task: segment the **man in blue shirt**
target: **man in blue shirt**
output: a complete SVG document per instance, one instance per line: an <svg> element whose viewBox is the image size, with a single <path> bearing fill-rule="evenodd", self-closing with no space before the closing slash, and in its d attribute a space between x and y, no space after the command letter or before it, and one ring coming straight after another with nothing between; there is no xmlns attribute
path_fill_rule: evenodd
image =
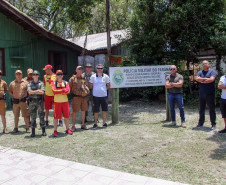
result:
<svg viewBox="0 0 226 185"><path fill-rule="evenodd" d="M199 82L199 117L200 115L198 125L197 124L196 128L201 128L203 125L205 121L205 112L206 104L207 104L209 108L209 112L211 124L212 125L211 129L214 130L216 127L216 121L215 102L215 79L217 75L216 71L212 69L210 69L209 62L206 60L204 60L202 64L203 68L203 70L199 71L196 78L196 81Z"/></svg>

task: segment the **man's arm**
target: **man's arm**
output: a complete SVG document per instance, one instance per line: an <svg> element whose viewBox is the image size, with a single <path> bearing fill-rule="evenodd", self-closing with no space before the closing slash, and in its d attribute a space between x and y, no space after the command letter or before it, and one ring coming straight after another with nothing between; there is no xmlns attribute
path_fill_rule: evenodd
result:
<svg viewBox="0 0 226 185"><path fill-rule="evenodd" d="M10 82L9 90L9 94L13 96L13 88L11 83Z"/></svg>
<svg viewBox="0 0 226 185"><path fill-rule="evenodd" d="M106 84L107 90L110 89L110 82Z"/></svg>
<svg viewBox="0 0 226 185"><path fill-rule="evenodd" d="M204 78L206 79L202 82L206 84L214 82L215 78L216 77L212 76L209 78Z"/></svg>
<svg viewBox="0 0 226 185"><path fill-rule="evenodd" d="M171 83L168 81L166 81L165 84L165 88L169 89L172 88L173 88L172 83Z"/></svg>
<svg viewBox="0 0 226 185"><path fill-rule="evenodd" d="M220 81L218 84L218 89L226 89L226 85L222 85L224 84Z"/></svg>

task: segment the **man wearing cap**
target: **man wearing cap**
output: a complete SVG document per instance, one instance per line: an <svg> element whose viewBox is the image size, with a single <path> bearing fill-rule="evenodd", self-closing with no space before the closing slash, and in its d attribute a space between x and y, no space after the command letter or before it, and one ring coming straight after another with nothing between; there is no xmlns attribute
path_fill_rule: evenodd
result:
<svg viewBox="0 0 226 185"><path fill-rule="evenodd" d="M26 132L28 133L30 132L29 125L29 116L30 118L29 112L29 108L27 102L27 90L28 82L23 79L22 78L22 71L17 69L15 73L16 79L10 83L9 89L9 93L13 96L12 100L13 106L14 119L15 123L15 127L13 131L13 133L17 133L18 131L18 125L20 114L20 109L22 113L22 117L24 117L24 119L26 127Z"/></svg>
<svg viewBox="0 0 226 185"><path fill-rule="evenodd" d="M88 130L88 129L85 124L85 113L88 109L87 100L87 96L89 93L88 83L84 75L82 75L83 69L83 67L81 66L77 66L76 71L76 75L74 75L70 78L69 83L71 91L73 95L72 106L73 111L72 118L72 129L73 133L76 129L75 126L76 118L76 114L81 108L81 120L82 122L81 129Z"/></svg>
<svg viewBox="0 0 226 185"><path fill-rule="evenodd" d="M57 135L57 125L58 119L61 119L63 114L65 122L66 128L66 133L70 134L70 135L74 133L69 129L69 122L70 112L68 99L67 94L71 93L70 92L69 84L68 82L63 80L63 71L61 70L57 70L56 73L56 81L52 82L52 91L54 95L54 130L53 137L56 137Z"/></svg>
<svg viewBox="0 0 226 185"><path fill-rule="evenodd" d="M107 127L108 126L106 122L108 107L108 102L107 91L110 87L110 80L109 76L103 73L104 66L102 64L98 64L96 67L97 71L97 74L92 75L90 79L90 89L94 90L93 91L94 110L94 118L95 124L94 122L93 128L96 129L97 127L97 123L100 106L100 104L102 108L103 122L103 127Z"/></svg>
<svg viewBox="0 0 226 185"><path fill-rule="evenodd" d="M37 111L39 116L40 122L40 126L42 129L42 135L45 136L46 136L44 118L44 114L45 116L44 109L44 92L45 94L44 83L38 80L40 75L39 71L35 70L34 69L33 76L33 81L31 81L28 85L29 103L30 101L29 106L31 121L32 132L31 137L35 137L35 133L36 123Z"/></svg>
<svg viewBox="0 0 226 185"><path fill-rule="evenodd" d="M33 71L34 70L30 68L28 69L27 70L27 77L26 77L23 79L29 83L32 81L33 81L32 75Z"/></svg>
<svg viewBox="0 0 226 185"><path fill-rule="evenodd" d="M3 127L3 133L8 134L8 131L6 127L6 116L5 118L6 112L6 91L8 90L7 85L5 81L1 79L2 75L2 70L0 70L0 113L4 129Z"/></svg>
<svg viewBox="0 0 226 185"><path fill-rule="evenodd" d="M89 63L87 63L85 67L85 72L81 75L84 75L87 80L88 84L88 88L89 86L90 77L96 73L92 71L92 65ZM94 111L93 113L94 108L93 99L92 90L90 90L90 94L88 96L87 94L87 99L88 109L91 104L93 114L94 116ZM85 118L85 122L87 122L88 112L89 111L86 111Z"/></svg>
<svg viewBox="0 0 226 185"><path fill-rule="evenodd" d="M43 81L45 85L45 105L46 115L45 113L46 119L46 126L50 125L49 124L48 118L49 114L49 110L52 109L53 102L54 98L54 95L52 91L52 82L56 81L56 76L52 71L53 66L52 68L52 66L48 64L48 65L44 66L46 67L42 69L45 70L46 74L47 75L44 75ZM60 126L64 126L62 124L62 120L59 120L59 121Z"/></svg>

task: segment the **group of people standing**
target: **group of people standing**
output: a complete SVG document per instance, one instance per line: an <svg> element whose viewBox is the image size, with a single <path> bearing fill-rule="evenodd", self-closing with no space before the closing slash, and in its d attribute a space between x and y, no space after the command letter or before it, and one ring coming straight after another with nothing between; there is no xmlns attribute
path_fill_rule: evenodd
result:
<svg viewBox="0 0 226 185"><path fill-rule="evenodd" d="M196 80L199 84L199 120L197 125L194 129L200 129L203 125L205 121L205 113L206 105L208 105L211 125L211 129L214 130L216 127L216 122L215 99L215 79L217 75L216 71L210 68L210 63L205 59L202 63L203 69L197 73ZM184 80L183 81L183 76L177 73L177 68L174 64L170 67L171 75L167 76L166 80L165 85L168 91L168 98L170 107L172 122L172 126L176 126L175 107L175 101L177 102L179 110L180 110L181 124L182 127L186 127L185 120L184 106L183 99L183 92L182 88ZM224 118L225 128L219 131L219 133L226 133L226 76L222 76L218 84L218 89L222 89L220 108L223 120Z"/></svg>
<svg viewBox="0 0 226 185"><path fill-rule="evenodd" d="M103 119L103 127L107 127L106 118L108 107L107 91L110 87L110 83L109 76L103 73L104 66L101 63L96 66L97 73L94 73L91 63L85 66L86 70L83 74L83 66L77 66L76 70L76 74L71 77L69 81L70 82L63 80L63 70L57 70L55 75L53 72L53 67L50 65L46 65L43 69L46 74L44 75L43 82L39 80L40 75L39 71L30 69L27 70L27 78L22 78L22 70L16 70L15 75L16 79L9 84L9 92L12 96L11 100L13 107L14 120L15 126L12 133L18 133L18 124L21 111L25 124L27 133L31 132L29 127L31 126L32 130L31 137L35 137L36 119L38 113L40 122L40 126L42 129L42 135L46 136L45 126L49 126L49 110L53 108L54 110L54 131L53 136L56 137L57 135L58 119L59 121L59 126L63 126L62 115L63 115L66 128L66 133L72 135L75 130L76 114L81 108L81 129L88 130L87 126L85 124L88 114L88 105L92 105L92 111L94 115L94 122L93 129L97 128L98 115L100 110L100 106L102 107ZM8 89L5 81L0 78L0 108L0 112L4 128L2 133L8 133L6 126L6 120L5 116L6 112L6 98L5 94ZM72 127L70 130L69 125L70 109L67 95L71 93L72 95ZM1 77L3 71L0 71L0 77ZM46 121L43 120L45 116Z"/></svg>

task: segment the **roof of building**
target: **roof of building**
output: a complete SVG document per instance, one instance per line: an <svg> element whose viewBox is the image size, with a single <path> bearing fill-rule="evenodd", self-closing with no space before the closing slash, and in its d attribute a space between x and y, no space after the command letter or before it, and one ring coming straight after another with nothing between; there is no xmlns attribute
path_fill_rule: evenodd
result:
<svg viewBox="0 0 226 185"><path fill-rule="evenodd" d="M50 32L44 28L39 24L24 13L19 10L15 7L5 0L0 0L0 12L10 19L24 28L24 30L28 31L33 34L37 36L39 38L43 38L54 42L70 49L75 50L79 52L82 52L82 47L79 46L74 43L68 41Z"/></svg>
<svg viewBox="0 0 226 185"><path fill-rule="evenodd" d="M91 50L106 50L107 48L107 32L103 32L103 33L94 34L90 35L87 36L87 40L86 49ZM125 37L126 39L126 30L119 30L115 31L111 31L110 33L111 37L111 47L117 46L121 42L119 38L118 38L119 36L124 39ZM82 47L84 47L84 44L86 36L82 36L80 37L76 37L68 39L67 40Z"/></svg>

